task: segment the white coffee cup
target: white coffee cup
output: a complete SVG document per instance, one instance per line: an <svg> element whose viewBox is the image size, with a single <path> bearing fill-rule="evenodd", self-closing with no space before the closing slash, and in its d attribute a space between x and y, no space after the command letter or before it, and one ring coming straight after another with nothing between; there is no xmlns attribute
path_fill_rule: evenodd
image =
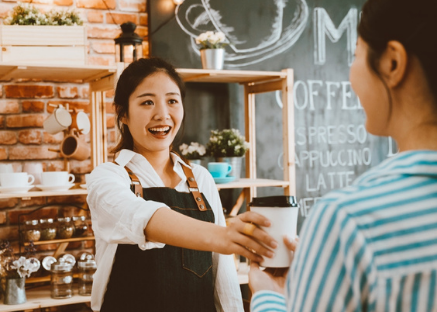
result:
<svg viewBox="0 0 437 312"><path fill-rule="evenodd" d="M35 181L34 176L29 174L25 172L14 172L10 173L0 173L0 182L2 187L21 187L30 186Z"/></svg>
<svg viewBox="0 0 437 312"><path fill-rule="evenodd" d="M75 180L75 176L72 174L70 174L66 171L51 171L49 172L42 172L41 177L41 184L47 186L55 186L67 185L73 183Z"/></svg>
<svg viewBox="0 0 437 312"><path fill-rule="evenodd" d="M70 126L72 122L72 118L70 113L69 113L62 105L57 108L54 111L44 122L43 125L45 131L51 134L55 134L66 129Z"/></svg>
<svg viewBox="0 0 437 312"><path fill-rule="evenodd" d="M275 256L272 258L263 257L263 261L259 264L264 267L289 267L292 260L292 256L290 252L283 242L284 236L287 236L289 239L294 240L297 232L297 223L299 207L295 200L294 196L272 196L268 197L263 197L253 198L253 200L250 204L250 210L260 214L269 219L271 223L270 227L260 227L277 241L278 247L274 250Z"/></svg>
<svg viewBox="0 0 437 312"><path fill-rule="evenodd" d="M42 163L39 163L27 162L24 164L23 171L33 175L35 179L34 183L36 184L40 184L41 182L41 173L43 172L43 168Z"/></svg>
<svg viewBox="0 0 437 312"><path fill-rule="evenodd" d="M0 173L10 173L14 172L12 164L0 164Z"/></svg>

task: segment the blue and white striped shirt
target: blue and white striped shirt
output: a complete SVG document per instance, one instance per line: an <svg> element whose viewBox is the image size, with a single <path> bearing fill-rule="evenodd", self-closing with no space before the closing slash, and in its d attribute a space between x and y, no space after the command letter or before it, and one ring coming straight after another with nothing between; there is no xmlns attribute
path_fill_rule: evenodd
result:
<svg viewBox="0 0 437 312"><path fill-rule="evenodd" d="M268 291L257 292L252 298L251 307L253 312L272 311L437 311L437 151L413 151L401 153L387 160L358 178L352 186L328 194L314 206L300 233L301 240L289 273L286 286L286 298L276 293Z"/></svg>

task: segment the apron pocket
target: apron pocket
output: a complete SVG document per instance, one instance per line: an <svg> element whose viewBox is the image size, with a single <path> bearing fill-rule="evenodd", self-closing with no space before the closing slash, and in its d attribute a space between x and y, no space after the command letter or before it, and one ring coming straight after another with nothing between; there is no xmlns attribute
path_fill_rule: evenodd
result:
<svg viewBox="0 0 437 312"><path fill-rule="evenodd" d="M193 273L199 277L203 277L212 267L212 253L207 251L200 251L182 248L182 265L184 269L189 271Z"/></svg>

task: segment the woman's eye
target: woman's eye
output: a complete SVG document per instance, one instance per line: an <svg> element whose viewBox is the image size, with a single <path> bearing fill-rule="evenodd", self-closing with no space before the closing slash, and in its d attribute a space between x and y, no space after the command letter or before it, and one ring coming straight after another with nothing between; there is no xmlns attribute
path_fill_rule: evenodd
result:
<svg viewBox="0 0 437 312"><path fill-rule="evenodd" d="M147 100L143 102L142 101L141 105L153 105L154 104L153 101L149 100Z"/></svg>
<svg viewBox="0 0 437 312"><path fill-rule="evenodd" d="M174 99L170 99L172 100L169 100L169 104L177 104L178 102L178 101Z"/></svg>

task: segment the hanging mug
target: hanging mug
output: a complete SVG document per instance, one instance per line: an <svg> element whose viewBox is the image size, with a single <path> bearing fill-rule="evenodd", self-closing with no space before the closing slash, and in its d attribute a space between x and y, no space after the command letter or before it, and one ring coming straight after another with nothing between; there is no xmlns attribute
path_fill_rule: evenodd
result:
<svg viewBox="0 0 437 312"><path fill-rule="evenodd" d="M81 134L87 134L90 132L91 124L90 126L90 121L87 114L86 113L82 111L78 111L75 109L73 109L72 118L72 122L70 128L73 129L77 129L80 133Z"/></svg>
<svg viewBox="0 0 437 312"><path fill-rule="evenodd" d="M73 130L71 134L65 137L61 144L60 151L62 157L71 158L78 160L87 160L90 156L90 148L86 142L79 137L77 130Z"/></svg>
<svg viewBox="0 0 437 312"><path fill-rule="evenodd" d="M69 112L61 105L54 110L54 112L44 121L43 126L45 131L51 134L55 134L62 131L66 129L70 126L72 122L72 118Z"/></svg>

